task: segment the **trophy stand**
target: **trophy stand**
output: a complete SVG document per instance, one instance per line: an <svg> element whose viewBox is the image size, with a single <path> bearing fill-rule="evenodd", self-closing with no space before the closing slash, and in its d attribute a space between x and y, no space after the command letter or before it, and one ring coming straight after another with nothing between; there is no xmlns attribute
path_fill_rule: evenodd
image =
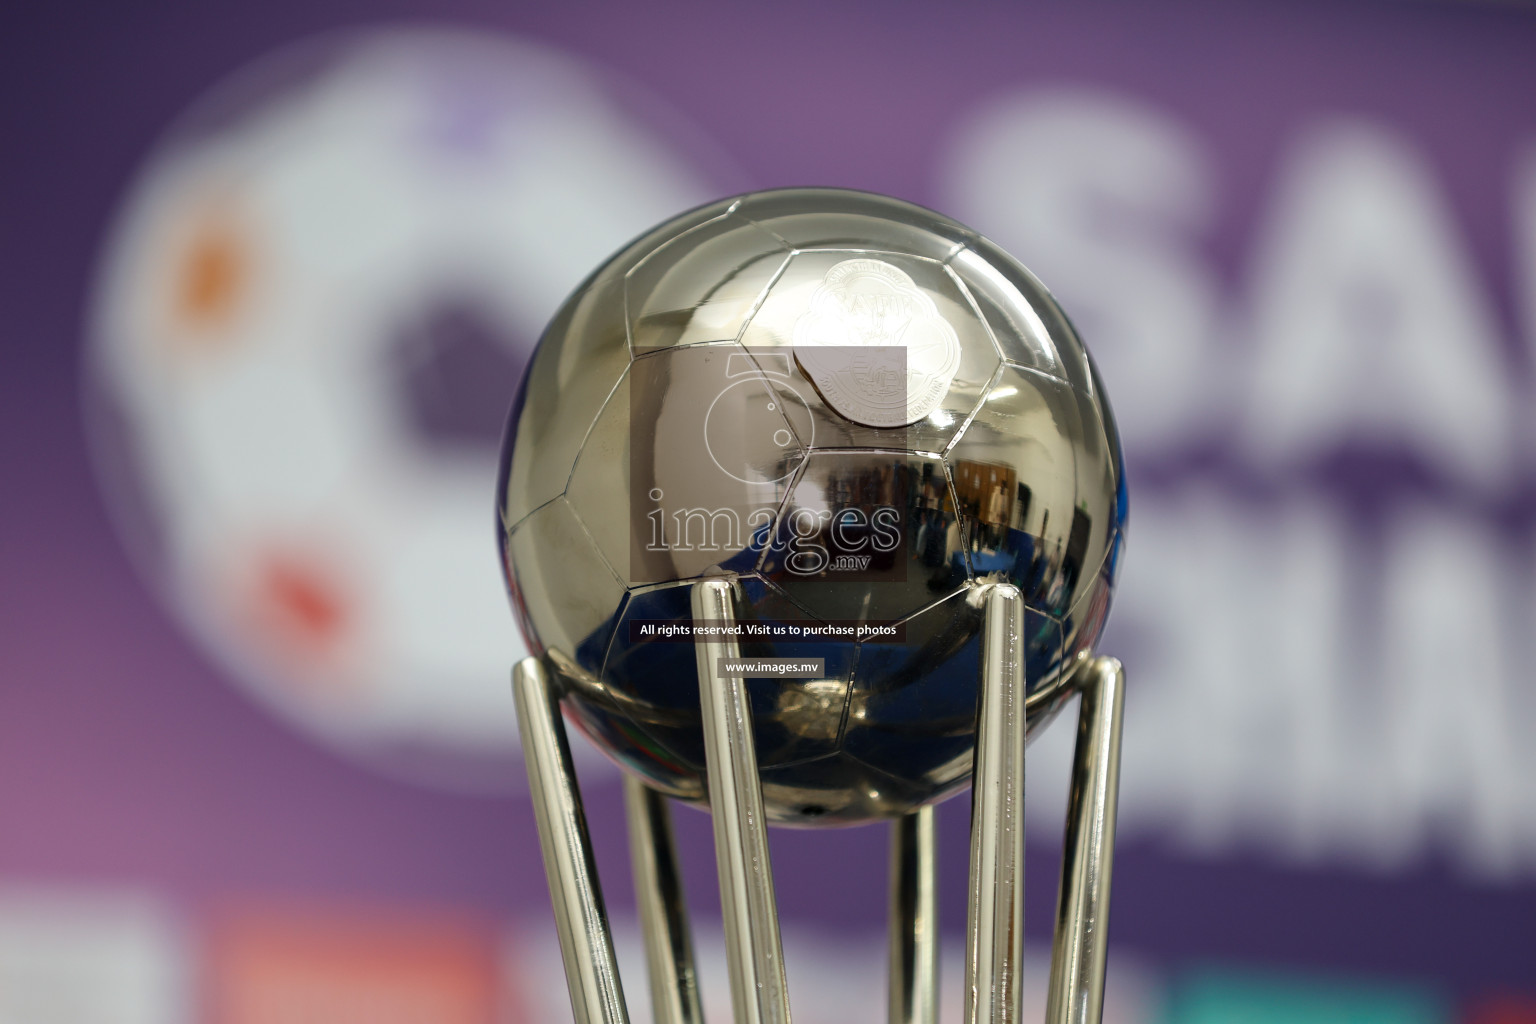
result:
<svg viewBox="0 0 1536 1024"><path fill-rule="evenodd" d="M1020 1024L1022 1011L1025 736L1031 707L1024 675L1024 599L1012 584L987 584L973 785L964 1017L967 1024ZM735 1024L790 1024L789 1004L746 683L718 673L719 658L739 658L738 643L731 638L695 642L707 770ZM1096 1024L1101 1019L1125 677L1119 661L1102 657L1083 661L1069 682L1081 695L1046 1010L1046 1024ZM576 1024L627 1024L628 1015L558 699L540 659L528 657L514 668L513 686L540 840ZM701 1024L703 1017L667 798L627 776L625 794L632 862L656 1024ZM889 1021L893 1024L936 1024L938 1017L938 952L934 808L926 807L895 820L891 848ZM694 584L691 608L695 621L734 623L733 583L723 577Z"/></svg>

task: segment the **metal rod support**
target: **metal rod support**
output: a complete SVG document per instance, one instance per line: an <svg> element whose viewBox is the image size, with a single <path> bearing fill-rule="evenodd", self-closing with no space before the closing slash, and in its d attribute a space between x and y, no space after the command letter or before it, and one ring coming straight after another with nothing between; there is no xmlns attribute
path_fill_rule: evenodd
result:
<svg viewBox="0 0 1536 1024"><path fill-rule="evenodd" d="M972 809L965 1007L966 1024L1022 1024L1025 739L1027 721L1023 598L1011 584L994 584L986 590ZM718 633L695 640L708 777L735 1023L789 1024L790 1013L746 680L719 672L720 659L739 659L739 646L729 634ZM1124 671L1113 658L1096 658L1074 677L1081 698L1047 998L1046 1024L1101 1024L1124 697ZM576 1024L629 1024L575 772L555 693L539 659L527 658L513 670L513 687L538 831ZM664 797L632 778L624 782L631 854L657 1024L702 1024L703 1014L668 805ZM937 1024L938 954L934 809L907 814L892 825L889 1024ZM694 586L691 603L695 623L728 626L735 622L733 583L714 579Z"/></svg>
<svg viewBox="0 0 1536 1024"><path fill-rule="evenodd" d="M757 767L747 687L743 678L724 675L717 671L718 659L739 659L739 645L733 636L721 635L695 640L710 806L712 815L735 1024L789 1024L790 1014L759 774ZM723 580L709 580L696 584L691 597L694 623L727 626L735 624L733 583Z"/></svg>
<svg viewBox="0 0 1536 1024"><path fill-rule="evenodd" d="M889 1024L938 1024L938 947L937 864L934 808L929 805L892 822L888 1018Z"/></svg>
<svg viewBox="0 0 1536 1024"><path fill-rule="evenodd" d="M1100 657L1088 666L1083 682L1072 774L1046 1016L1047 1024L1099 1024L1102 1014L1107 945L1107 926L1114 847L1124 695L1124 671L1117 659Z"/></svg>
<svg viewBox="0 0 1536 1024"><path fill-rule="evenodd" d="M637 904L647 957L654 1024L702 1024L703 1017L685 899L680 878L670 813L667 798L632 776L625 775L624 790L630 849Z"/></svg>
<svg viewBox="0 0 1536 1024"><path fill-rule="evenodd" d="M575 1024L627 1024L628 1018L585 818L564 726L542 663L532 656L521 661L513 671L513 689L533 805L573 1011Z"/></svg>
<svg viewBox="0 0 1536 1024"><path fill-rule="evenodd" d="M993 584L986 594L972 809L965 1012L966 1024L1020 1024L1022 1013L1024 874L1024 753L1026 725L1024 647L1024 601L1018 589L1010 584Z"/></svg>

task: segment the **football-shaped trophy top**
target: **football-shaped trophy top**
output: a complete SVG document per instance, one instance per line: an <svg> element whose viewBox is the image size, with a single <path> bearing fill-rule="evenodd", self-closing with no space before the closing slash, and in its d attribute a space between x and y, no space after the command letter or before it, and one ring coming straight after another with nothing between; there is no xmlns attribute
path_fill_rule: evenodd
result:
<svg viewBox="0 0 1536 1024"><path fill-rule="evenodd" d="M903 201L848 190L790 189L750 194L697 209L655 228L600 267L563 305L540 340L510 417L497 493L499 538L513 603L530 647L558 677L565 713L600 749L661 792L690 801L707 799L690 589L703 578L735 580L736 638L743 658L770 660L746 674L765 811L771 821L800 825L852 823L901 814L944 797L969 781L975 743L983 586L1011 582L1024 595L1026 706L1032 732L1065 701L1073 671L1091 655L1105 620L1123 543L1126 503L1119 437L1096 370L1070 323L1040 282L997 246L950 219Z"/></svg>

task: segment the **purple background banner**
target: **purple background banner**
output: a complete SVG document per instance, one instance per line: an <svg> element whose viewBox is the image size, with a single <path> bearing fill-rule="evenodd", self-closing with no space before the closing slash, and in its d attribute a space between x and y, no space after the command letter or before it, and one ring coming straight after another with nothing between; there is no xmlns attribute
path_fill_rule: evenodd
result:
<svg viewBox="0 0 1536 1024"><path fill-rule="evenodd" d="M1512 4L1352 3L576 5L275 0L267 4L40 5L0 16L0 311L6 332L0 420L0 1024L44 1005L44 1020L284 1020L282 1005L364 1021L374 995L449 1020L543 1020L564 998L506 678L515 649L510 611L454 596L493 589L491 445L538 326L604 252L678 208L743 189L820 183L885 192L953 214L1005 245L1055 289L1100 360L1131 460L1131 536L1122 592L1104 646L1130 669L1123 831L1111 929L1115 1020L1536 1021L1536 419L1536 15ZM886 831L877 829L775 834L777 891L791 929L790 974L803 1019L879 1019ZM1070 726L1031 748L1030 942L1048 942ZM622 920L632 904L615 772L593 756L582 761L607 895ZM941 808L944 934L963 928L967 800ZM718 919L707 817L678 813L695 915ZM380 553L442 526L420 564L457 567L461 512L484 576L410 575ZM210 371L198 360L220 336L291 340L289 354ZM181 245L204 255L176 320L153 303ZM263 520L313 524L317 507L358 528L313 532L268 559ZM366 481L312 500L289 471L354 428L314 477ZM266 241L224 250L194 220L232 224ZM390 646L440 600L452 614ZM71 1011L71 990L123 988ZM312 391L250 389L289 373ZM366 57L386 29L404 57ZM278 593L280 618L248 601ZM334 641L334 621L368 627Z"/></svg>

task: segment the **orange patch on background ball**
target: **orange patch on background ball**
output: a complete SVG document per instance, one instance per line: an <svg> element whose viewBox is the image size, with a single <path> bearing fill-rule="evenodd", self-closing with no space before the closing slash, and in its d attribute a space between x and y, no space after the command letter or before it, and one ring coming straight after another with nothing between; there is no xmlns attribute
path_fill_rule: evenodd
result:
<svg viewBox="0 0 1536 1024"><path fill-rule="evenodd" d="M222 325L230 319L246 288L249 276L249 252L240 232L230 215L219 213L208 217L195 230L185 253L177 282L175 306L178 317L189 326L205 329Z"/></svg>
<svg viewBox="0 0 1536 1024"><path fill-rule="evenodd" d="M338 567L335 561L312 549L287 545L260 547L242 569L238 591L245 618L257 641L291 666L295 680L304 680L338 696L353 690L358 679L355 659L358 627L357 588Z"/></svg>
<svg viewBox="0 0 1536 1024"><path fill-rule="evenodd" d="M310 647L323 648L332 646L347 624L347 608L336 586L313 566L277 554L269 558L264 567L261 584L269 605L286 632Z"/></svg>

